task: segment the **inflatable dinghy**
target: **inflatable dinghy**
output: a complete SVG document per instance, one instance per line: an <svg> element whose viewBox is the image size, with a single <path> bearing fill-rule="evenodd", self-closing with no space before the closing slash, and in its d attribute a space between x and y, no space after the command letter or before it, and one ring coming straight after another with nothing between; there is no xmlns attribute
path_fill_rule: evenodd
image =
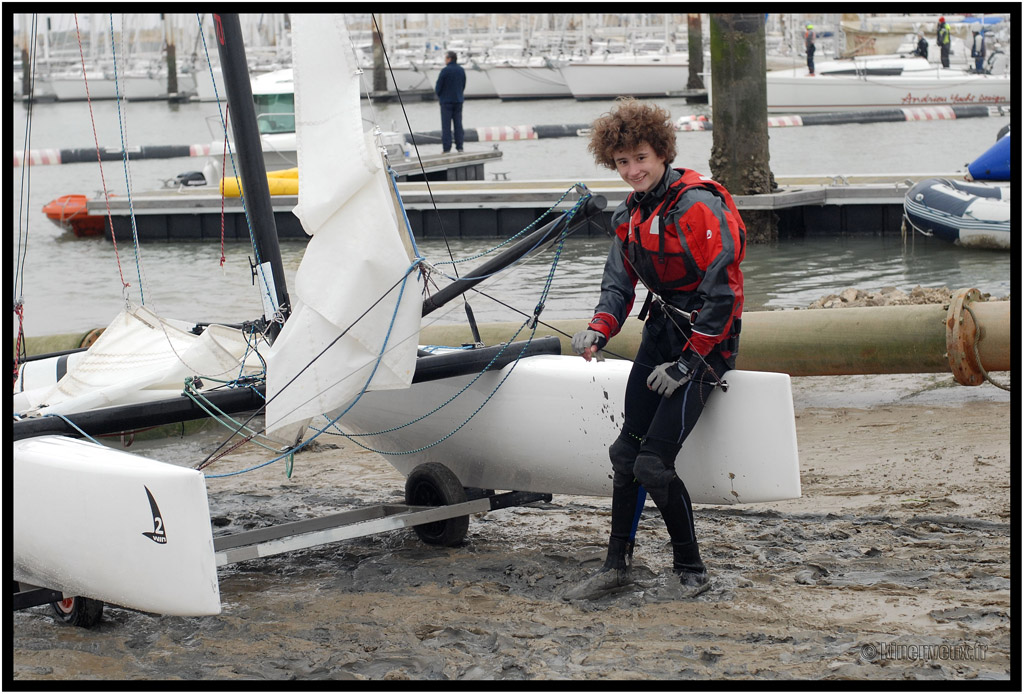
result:
<svg viewBox="0 0 1024 694"><path fill-rule="evenodd" d="M1010 186L998 186L964 182L941 178L929 178L919 182L906 193L904 204L905 217L912 227L927 236L933 236L963 247L1009 250L1011 246L1010 233Z"/></svg>

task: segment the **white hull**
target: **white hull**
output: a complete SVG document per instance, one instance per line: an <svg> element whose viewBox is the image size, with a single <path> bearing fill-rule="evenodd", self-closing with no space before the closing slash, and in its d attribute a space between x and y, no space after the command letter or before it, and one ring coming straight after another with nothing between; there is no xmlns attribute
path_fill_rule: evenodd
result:
<svg viewBox="0 0 1024 694"><path fill-rule="evenodd" d="M968 105L1011 106L1011 83L1008 75L982 75L930 65L922 59L875 59L851 61L828 61L816 67L816 76L809 76L806 66L788 70L770 71L766 76L768 111L772 113L801 113L931 106L963 106ZM897 66L906 66L901 75L865 74L865 70ZM861 74L834 74L835 70L861 70Z"/></svg>
<svg viewBox="0 0 1024 694"><path fill-rule="evenodd" d="M489 71L473 64L463 65L466 76L466 84L463 97L467 99L482 98L497 98L498 94L489 77ZM429 79L429 89L433 91L442 68L434 66L428 69Z"/></svg>
<svg viewBox="0 0 1024 694"><path fill-rule="evenodd" d="M610 464L607 451L622 426L623 398L630 363L618 360L589 364L579 357L536 356L497 372L486 373L464 394L436 414L413 425L387 433L354 439L380 453L405 476L422 462L441 462L453 471L464 486L560 494L611 495ZM716 388L700 420L680 451L676 467L694 502L716 504L765 502L800 497L799 463L789 376L782 374L734 371L727 373L728 393ZM350 433L379 432L412 421L457 394L473 377L468 376L412 385L411 390L368 392L339 423ZM511 374L494 397L464 426L440 444L415 453L403 454L436 442L464 422L511 369Z"/></svg>
<svg viewBox="0 0 1024 694"><path fill-rule="evenodd" d="M572 93L558 68L544 61L532 61L528 63L509 63L492 65L486 69L491 82L500 99L509 101L516 100L551 98L572 98Z"/></svg>
<svg viewBox="0 0 1024 694"><path fill-rule="evenodd" d="M119 77L118 84L102 75L89 76L87 90L85 81L79 72L78 76L54 77L51 81L52 88L58 100L72 101L89 99L94 100L110 100L120 98L131 100L153 100L168 98L167 75L154 77L144 76L131 76ZM197 90L195 81L190 74L178 75L178 93L193 93Z"/></svg>
<svg viewBox="0 0 1024 694"><path fill-rule="evenodd" d="M423 66L395 66L390 70L385 69L387 79L388 91L393 93L397 90L402 92L433 91L435 82L431 78L429 70ZM372 68L364 68L364 79L372 79Z"/></svg>
<svg viewBox="0 0 1024 694"><path fill-rule="evenodd" d="M220 67L218 65L213 68L212 75L209 67L200 66L193 75L196 86L196 100L204 102L213 102L219 99L226 101L226 92Z"/></svg>
<svg viewBox="0 0 1024 694"><path fill-rule="evenodd" d="M86 82L80 72L76 75L60 76L53 76L49 81L54 93L58 100L86 100L87 92ZM117 92L113 80L108 79L104 74L88 74L88 97L94 100L107 100L116 98Z"/></svg>
<svg viewBox="0 0 1024 694"><path fill-rule="evenodd" d="M671 54L666 56L626 56L610 57L606 60L596 59L572 62L561 68L562 74L573 96L578 100L608 99L620 96L632 96L640 98L662 97L685 89L689 76L688 57L681 54Z"/></svg>
<svg viewBox="0 0 1024 694"><path fill-rule="evenodd" d="M13 549L14 580L61 591L67 596L83 596L134 609L169 615L209 615L221 612L213 543L204 476L198 471L162 463L79 440L48 436L14 442L13 505L14 544Z"/></svg>

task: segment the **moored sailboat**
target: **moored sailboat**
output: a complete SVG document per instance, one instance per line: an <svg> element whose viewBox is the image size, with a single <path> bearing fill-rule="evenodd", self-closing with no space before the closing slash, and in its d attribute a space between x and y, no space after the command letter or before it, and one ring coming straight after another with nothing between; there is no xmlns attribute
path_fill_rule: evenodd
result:
<svg viewBox="0 0 1024 694"><path fill-rule="evenodd" d="M799 113L910 107L980 105L999 107L1013 106L1010 76L971 73L955 69L946 69L930 64L926 59L895 55L890 56L872 55L818 62L813 76L804 67L769 71L766 76L768 112L777 113Z"/></svg>

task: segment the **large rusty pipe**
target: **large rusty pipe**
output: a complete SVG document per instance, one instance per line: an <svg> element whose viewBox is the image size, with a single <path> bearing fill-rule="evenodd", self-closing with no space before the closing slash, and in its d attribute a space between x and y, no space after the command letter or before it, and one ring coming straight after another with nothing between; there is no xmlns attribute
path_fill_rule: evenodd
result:
<svg viewBox="0 0 1024 694"><path fill-rule="evenodd" d="M1010 337L1011 333L1010 302L980 302L969 304L981 327L981 336L977 343L981 364L987 371L1009 371L1011 367L1011 346Z"/></svg>
<svg viewBox="0 0 1024 694"><path fill-rule="evenodd" d="M959 337L965 345L967 367L959 370L979 375L972 347L977 344L980 365L987 371L1010 371L1010 302L966 302L982 329L976 339L973 320L966 309L951 316L956 308L955 300L949 307L938 305L907 305L811 310L764 311L744 313L737 369L784 372L794 376L906 373L952 372L960 383L973 385L981 382L976 375L965 381L951 363L960 357L947 348L947 323L951 318L957 326L965 315ZM433 324L421 330L421 341L430 344L459 344L473 342L467 326ZM622 331L605 347L608 353L628 358L635 356L639 343L642 322L629 318ZM587 327L587 319L546 321L538 326L537 335L559 335L563 354L572 354L568 336ZM479 324L481 339L488 345L509 340L522 322Z"/></svg>
<svg viewBox="0 0 1024 694"><path fill-rule="evenodd" d="M737 367L747 370L784 372L794 376L952 372L959 382L972 385L982 382L979 366L986 371L1010 371L1010 302L980 302L975 290L961 289L956 293L948 306L934 304L830 309L745 312ZM468 325L442 325L426 322L420 336L421 343L456 345L475 342ZM632 359L638 348L642 323L632 318L606 348L606 353ZM537 336L558 335L564 354L572 354L569 336L586 327L588 319L550 320L538 325ZM95 339L98 330L85 334L28 339L29 355L79 347L87 336ZM494 322L478 324L482 341L490 346L510 339L523 322ZM981 364L973 357L976 345ZM527 330L515 339L526 339ZM981 331L974 329L976 319Z"/></svg>

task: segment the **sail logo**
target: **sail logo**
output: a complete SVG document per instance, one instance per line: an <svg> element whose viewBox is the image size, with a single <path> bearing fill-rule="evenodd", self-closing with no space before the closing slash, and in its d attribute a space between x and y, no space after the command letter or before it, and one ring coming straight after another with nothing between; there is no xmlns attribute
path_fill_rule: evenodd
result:
<svg viewBox="0 0 1024 694"><path fill-rule="evenodd" d="M154 497L148 488L144 486L148 497L153 519L153 532L143 532L142 534L159 544L165 544L167 540L163 519L161 513Z"/></svg>

